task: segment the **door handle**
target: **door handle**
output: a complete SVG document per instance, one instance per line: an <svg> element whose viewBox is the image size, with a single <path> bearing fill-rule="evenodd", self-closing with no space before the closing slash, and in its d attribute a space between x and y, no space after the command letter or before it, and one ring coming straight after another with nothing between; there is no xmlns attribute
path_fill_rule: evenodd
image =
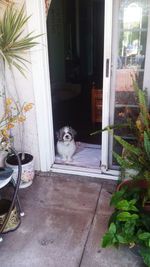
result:
<svg viewBox="0 0 150 267"><path fill-rule="evenodd" d="M106 76L108 79L109 75L109 59L106 59Z"/></svg>

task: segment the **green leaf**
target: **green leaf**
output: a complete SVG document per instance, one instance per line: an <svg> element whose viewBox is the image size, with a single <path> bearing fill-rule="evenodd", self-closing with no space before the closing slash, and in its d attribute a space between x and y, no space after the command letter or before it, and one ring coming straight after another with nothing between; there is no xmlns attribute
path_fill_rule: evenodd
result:
<svg viewBox="0 0 150 267"><path fill-rule="evenodd" d="M133 154L137 155L138 157L142 152L142 150L138 147L131 144L126 141L120 136L114 135L114 137L118 143L120 143L125 149Z"/></svg>
<svg viewBox="0 0 150 267"><path fill-rule="evenodd" d="M124 210L128 211L129 209L129 202L126 200L121 200L116 206L117 209Z"/></svg>
<svg viewBox="0 0 150 267"><path fill-rule="evenodd" d="M113 152L113 155L117 161L120 166L124 169L133 169L133 165L134 163L130 161L128 161L121 156L115 152Z"/></svg>
<svg viewBox="0 0 150 267"><path fill-rule="evenodd" d="M117 219L120 221L127 221L131 218L131 214L128 212L121 212L117 215Z"/></svg>
<svg viewBox="0 0 150 267"><path fill-rule="evenodd" d="M145 240L150 239L150 233L148 232L143 232L145 233L140 233L138 236L138 238L144 241Z"/></svg>
<svg viewBox="0 0 150 267"><path fill-rule="evenodd" d="M150 139L147 132L145 130L144 132L144 147L146 152L149 159L150 161Z"/></svg>
<svg viewBox="0 0 150 267"><path fill-rule="evenodd" d="M27 63L23 57L19 55L26 52L31 48L38 44L36 41L37 39L40 35L32 35L32 32L31 32L27 34L25 32L26 24L29 20L30 16L29 17L25 15L24 5L22 6L20 10L16 9L14 5L10 5L5 11L3 16L0 20L0 54L3 58L4 60L9 66L10 67L15 66L25 77L25 62Z"/></svg>
<svg viewBox="0 0 150 267"><path fill-rule="evenodd" d="M130 201L126 200L122 200L119 202L118 203L116 206L116 208L121 210L128 211L137 211L139 210L135 207L136 199L135 201L134 199Z"/></svg>
<svg viewBox="0 0 150 267"><path fill-rule="evenodd" d="M126 222L125 223L124 227L124 231L127 237L128 235L129 237L130 238L128 239L133 238L131 237L135 235L135 231L136 221L135 220L131 220Z"/></svg>
<svg viewBox="0 0 150 267"><path fill-rule="evenodd" d="M121 244L125 244L126 243L126 239L122 236L121 235L117 235L116 238L117 238L119 243Z"/></svg>
<svg viewBox="0 0 150 267"><path fill-rule="evenodd" d="M126 187L122 188L121 190L117 191L113 194L111 198L110 205L114 205L116 208L117 203L123 198L123 196L127 189Z"/></svg>
<svg viewBox="0 0 150 267"><path fill-rule="evenodd" d="M103 236L102 240L101 245L104 249L105 248L109 246L112 246L114 243L113 239L114 237L115 236L109 233L107 233Z"/></svg>
<svg viewBox="0 0 150 267"><path fill-rule="evenodd" d="M125 222L129 220L136 220L140 217L136 214L131 214L128 212L121 212L117 215L117 219L120 221L125 221Z"/></svg>
<svg viewBox="0 0 150 267"><path fill-rule="evenodd" d="M130 219L132 220L136 220L139 219L139 215L135 214L132 214Z"/></svg>
<svg viewBox="0 0 150 267"><path fill-rule="evenodd" d="M114 234L116 233L116 225L113 223L111 223L109 227L109 233Z"/></svg>

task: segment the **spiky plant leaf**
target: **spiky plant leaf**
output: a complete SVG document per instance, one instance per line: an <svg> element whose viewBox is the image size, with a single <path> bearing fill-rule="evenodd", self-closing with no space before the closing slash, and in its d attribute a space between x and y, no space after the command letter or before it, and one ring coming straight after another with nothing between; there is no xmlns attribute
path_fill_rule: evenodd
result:
<svg viewBox="0 0 150 267"><path fill-rule="evenodd" d="M5 5L5 6L13 3L15 1L11 0L0 0L0 5Z"/></svg>
<svg viewBox="0 0 150 267"><path fill-rule="evenodd" d="M150 161L150 139L146 131L144 131L144 147L146 152L149 159Z"/></svg>
<svg viewBox="0 0 150 267"><path fill-rule="evenodd" d="M32 32L28 34L24 34L24 32L26 24L30 17L25 15L24 9L24 5L22 6L20 10L16 9L13 5L7 7L2 18L0 22L0 55L2 56L3 60L7 62L11 69L14 65L24 76L25 70L27 67L25 63L27 62L24 58L24 53L28 51L31 48L38 44L39 43L35 40L41 35L32 35Z"/></svg>
<svg viewBox="0 0 150 267"><path fill-rule="evenodd" d="M136 81L133 78L133 86L137 96L138 105L140 110L140 115L139 113L142 123L143 121L143 125L148 129L149 127L149 123L150 123L149 119L149 115L148 102L147 92L140 89Z"/></svg>
<svg viewBox="0 0 150 267"><path fill-rule="evenodd" d="M114 137L118 143L122 145L123 147L124 148L131 153L136 155L139 156L142 152L141 148L135 146L131 144L126 141L120 136L114 135Z"/></svg>
<svg viewBox="0 0 150 267"><path fill-rule="evenodd" d="M134 163L125 159L121 156L115 152L113 152L113 155L115 159L116 159L118 163L121 167L121 168L126 169L133 169L133 165Z"/></svg>

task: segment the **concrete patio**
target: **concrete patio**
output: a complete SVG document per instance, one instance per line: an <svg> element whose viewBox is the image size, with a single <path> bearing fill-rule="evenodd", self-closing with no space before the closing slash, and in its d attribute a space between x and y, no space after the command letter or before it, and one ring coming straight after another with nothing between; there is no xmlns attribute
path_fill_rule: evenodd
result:
<svg viewBox="0 0 150 267"><path fill-rule="evenodd" d="M6 234L3 241L0 245L0 266L5 267L132 267L140 267L144 266L141 262L139 257L132 254L128 249L124 248L118 250L112 249L103 249L99 246L101 238L107 227L107 223L112 210L109 207L109 200L112 192L115 186L114 182L80 177L78 176L55 174L50 174L49 176L39 175L35 177L33 185L29 188L20 190L20 197L25 214L21 224L17 231Z"/></svg>

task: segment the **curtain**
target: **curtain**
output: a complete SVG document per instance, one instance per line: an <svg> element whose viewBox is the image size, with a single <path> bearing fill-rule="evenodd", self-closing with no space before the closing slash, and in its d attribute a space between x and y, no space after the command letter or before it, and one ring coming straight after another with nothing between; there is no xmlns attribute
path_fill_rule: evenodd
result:
<svg viewBox="0 0 150 267"><path fill-rule="evenodd" d="M45 0L46 11L46 15L48 15L48 11L50 6L51 0Z"/></svg>

